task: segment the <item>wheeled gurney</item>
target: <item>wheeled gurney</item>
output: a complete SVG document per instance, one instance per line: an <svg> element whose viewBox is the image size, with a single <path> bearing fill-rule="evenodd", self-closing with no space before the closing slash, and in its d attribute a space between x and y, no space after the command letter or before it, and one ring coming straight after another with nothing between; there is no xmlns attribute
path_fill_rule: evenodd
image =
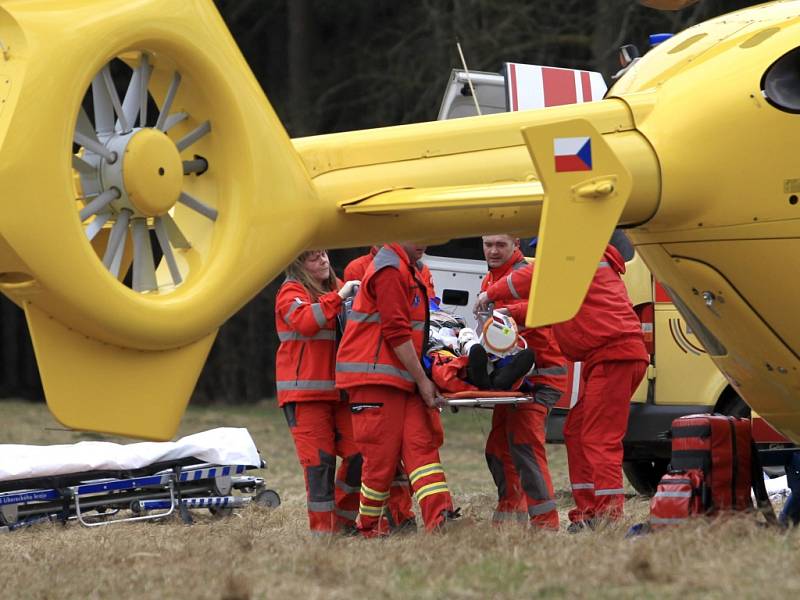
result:
<svg viewBox="0 0 800 600"><path fill-rule="evenodd" d="M175 442L120 445L106 442L81 442L73 445L51 446L0 445L0 528L8 531L46 520L76 520L88 527L107 525L112 523L162 519L177 512L185 522L191 522L190 509L207 509L216 515L225 515L252 502L269 507L277 507L281 501L276 491L267 489L264 478L246 474L250 469L267 468L246 429L221 428L185 437Z"/></svg>

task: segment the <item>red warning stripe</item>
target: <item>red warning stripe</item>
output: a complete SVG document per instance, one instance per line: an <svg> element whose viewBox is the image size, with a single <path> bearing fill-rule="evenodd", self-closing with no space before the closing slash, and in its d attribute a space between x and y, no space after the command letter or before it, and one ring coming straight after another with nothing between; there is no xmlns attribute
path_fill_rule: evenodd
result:
<svg viewBox="0 0 800 600"><path fill-rule="evenodd" d="M574 72L570 70L542 67L542 74L544 97L544 103L546 107L575 103L577 102L577 96Z"/></svg>

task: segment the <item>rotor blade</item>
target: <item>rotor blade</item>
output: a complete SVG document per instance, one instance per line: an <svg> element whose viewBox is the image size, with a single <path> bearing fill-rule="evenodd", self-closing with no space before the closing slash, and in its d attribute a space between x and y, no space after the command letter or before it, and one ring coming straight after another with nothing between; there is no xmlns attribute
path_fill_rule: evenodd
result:
<svg viewBox="0 0 800 600"><path fill-rule="evenodd" d="M213 221L217 220L218 211L190 195L182 191L178 200L178 201Z"/></svg>
<svg viewBox="0 0 800 600"><path fill-rule="evenodd" d="M119 277L122 259L124 255L128 230L126 226L122 233L121 240L117 248L110 266L109 271L115 278Z"/></svg>
<svg viewBox="0 0 800 600"><path fill-rule="evenodd" d="M211 131L210 121L206 121L187 134L176 143L178 150L181 151L193 144L199 139Z"/></svg>
<svg viewBox="0 0 800 600"><path fill-rule="evenodd" d="M181 111L167 116L163 125L162 131L165 133L169 131L173 126L179 123L188 118L188 113Z"/></svg>
<svg viewBox="0 0 800 600"><path fill-rule="evenodd" d="M114 122L113 107L101 72L96 75L92 82L92 90L94 110L94 117L95 131L98 133L110 133L114 131Z"/></svg>
<svg viewBox="0 0 800 600"><path fill-rule="evenodd" d="M105 224L111 217L111 213L107 212L96 216L94 220L85 228L85 232L88 239L88 241L92 241L96 236L102 229Z"/></svg>
<svg viewBox="0 0 800 600"><path fill-rule="evenodd" d="M112 187L96 197L81 210L79 214L81 222L96 214L114 200L120 197L119 189Z"/></svg>
<svg viewBox="0 0 800 600"><path fill-rule="evenodd" d="M151 68L148 59L148 54L142 53L139 68L140 72L139 103L140 127L145 127L147 120L148 96L148 87Z"/></svg>
<svg viewBox="0 0 800 600"><path fill-rule="evenodd" d="M167 262L172 279L175 286L180 285L182 278L175 257L169 242L169 237L162 217L155 217L155 232L164 257Z"/></svg>
<svg viewBox="0 0 800 600"><path fill-rule="evenodd" d="M135 123L137 114L139 110L139 94L141 78L141 70L138 68L133 70L131 78L122 103L122 111L128 123L132 125ZM121 129L121 122L117 119L116 126L117 129Z"/></svg>
<svg viewBox="0 0 800 600"><path fill-rule="evenodd" d="M181 80L181 76L179 72L175 70L170 86L168 90L163 104L160 110L156 125L155 126L157 129L166 131L164 127Z"/></svg>
<svg viewBox="0 0 800 600"><path fill-rule="evenodd" d="M116 154L100 143L84 136L79 132L75 130L74 137L74 142L96 154L103 156L109 163L115 162L117 157Z"/></svg>
<svg viewBox="0 0 800 600"><path fill-rule="evenodd" d="M107 63L101 71L106 90L118 119L122 132L129 132L131 128L125 115L123 112L118 93L114 84L110 71L109 65Z"/></svg>
<svg viewBox="0 0 800 600"><path fill-rule="evenodd" d="M133 272L132 283L134 291L141 292L146 292L156 290L158 286L156 279L152 250L146 219L142 218L135 218L132 222L132 236L134 248L133 265Z"/></svg>
<svg viewBox="0 0 800 600"><path fill-rule="evenodd" d="M112 227L105 253L103 259L103 264L110 269L120 246L124 246L124 243L127 232L129 219L131 212L127 210L122 210L119 214L116 221ZM118 275L119 264L117 267L117 272L111 274Z"/></svg>
<svg viewBox="0 0 800 600"><path fill-rule="evenodd" d="M169 214L163 214L160 218L164 224L170 243L174 248L183 249L187 249L191 248L191 244L185 237L173 219Z"/></svg>
<svg viewBox="0 0 800 600"><path fill-rule="evenodd" d="M78 156L76 155L72 155L72 167L81 173L88 175L97 175L97 171L95 167Z"/></svg>
<svg viewBox="0 0 800 600"><path fill-rule="evenodd" d="M82 107L79 111L75 129L88 138L99 142L94 128L85 110Z"/></svg>
<svg viewBox="0 0 800 600"><path fill-rule="evenodd" d="M192 160L183 160L183 171L184 175L193 173L202 174L208 170L208 161L204 158L200 157Z"/></svg>

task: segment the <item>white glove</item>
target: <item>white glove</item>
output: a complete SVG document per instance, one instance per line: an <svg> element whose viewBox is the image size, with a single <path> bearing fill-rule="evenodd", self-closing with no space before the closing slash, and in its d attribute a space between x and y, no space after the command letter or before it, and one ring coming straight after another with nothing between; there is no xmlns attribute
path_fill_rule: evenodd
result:
<svg viewBox="0 0 800 600"><path fill-rule="evenodd" d="M357 292L360 285L360 280L351 280L346 282L338 292L339 295L343 300L354 296Z"/></svg>
<svg viewBox="0 0 800 600"><path fill-rule="evenodd" d="M481 343L477 334L473 329L464 327L459 333L458 340L460 347L461 355L469 355L469 352L472 346Z"/></svg>

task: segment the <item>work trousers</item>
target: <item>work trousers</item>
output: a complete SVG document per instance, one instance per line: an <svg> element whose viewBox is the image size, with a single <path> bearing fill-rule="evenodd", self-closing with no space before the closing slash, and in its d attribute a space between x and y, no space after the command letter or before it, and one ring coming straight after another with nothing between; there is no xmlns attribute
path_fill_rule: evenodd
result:
<svg viewBox="0 0 800 600"><path fill-rule="evenodd" d="M623 450L622 442L627 429L631 397L645 374L648 362L637 360L622 361L600 361L582 373L583 387L577 403L570 411L564 426L564 437L566 445L570 480L576 508L569 512L569 521L578 522L600 517L615 520L623 515L624 495L622 470Z"/></svg>
<svg viewBox="0 0 800 600"><path fill-rule="evenodd" d="M332 533L355 525L361 481L362 458L354 441L349 406L345 401L304 401L284 404L283 410L294 441L298 458L303 468L307 495L307 506L310 528L313 533L322 534ZM341 464L336 472L336 455L342 458Z"/></svg>
<svg viewBox="0 0 800 600"><path fill-rule="evenodd" d="M399 464L390 487L390 495L387 505L386 517L389 521L390 528L399 527L408 522L416 522L413 509L410 482L408 477L402 464Z"/></svg>
<svg viewBox="0 0 800 600"><path fill-rule="evenodd" d="M366 385L350 389L349 393L354 436L363 459L362 478L358 522L358 529L366 538L387 534L388 530L384 525L391 484L401 459L409 478L411 487L415 494L426 529L430 531L436 529L443 521L447 512L452 510L452 501L438 451L444 440L438 410L427 408L418 394L388 386Z"/></svg>
<svg viewBox="0 0 800 600"><path fill-rule="evenodd" d="M534 526L550 529L558 529L559 521L545 449L545 426L549 407L560 399L561 393L546 386L540 386L533 391L540 401L529 404L495 406L493 410L492 427L486 443L485 457L498 491L498 503L493 516L493 524L508 522L530 523Z"/></svg>

